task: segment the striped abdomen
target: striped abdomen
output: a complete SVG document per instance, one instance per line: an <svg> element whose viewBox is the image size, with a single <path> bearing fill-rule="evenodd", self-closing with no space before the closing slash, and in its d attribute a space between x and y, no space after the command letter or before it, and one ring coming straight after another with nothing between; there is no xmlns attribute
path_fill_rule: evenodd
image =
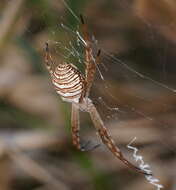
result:
<svg viewBox="0 0 176 190"><path fill-rule="evenodd" d="M59 64L56 68L52 76L52 81L55 87L56 91L60 96L61 94L62 99L65 101L78 103L81 96L83 90L84 80L84 79L82 75L79 71L74 65L70 64L62 63L64 64Z"/></svg>

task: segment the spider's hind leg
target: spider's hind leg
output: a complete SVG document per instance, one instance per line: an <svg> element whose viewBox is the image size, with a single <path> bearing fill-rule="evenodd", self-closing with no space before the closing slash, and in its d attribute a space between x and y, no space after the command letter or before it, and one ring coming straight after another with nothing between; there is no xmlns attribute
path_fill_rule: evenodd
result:
<svg viewBox="0 0 176 190"><path fill-rule="evenodd" d="M79 109L73 104L72 105L71 121L71 125L72 137L73 145L77 147L79 149L81 149L80 140L79 131L80 131L79 116Z"/></svg>
<svg viewBox="0 0 176 190"><path fill-rule="evenodd" d="M81 150L82 151L89 151L93 150L98 147L101 145L99 144L95 144L95 145L90 142L92 141L83 142L83 143L81 142L79 133L80 131L79 114L79 109L76 105L72 104L72 114L71 121L72 137L73 145L77 147L77 149Z"/></svg>
<svg viewBox="0 0 176 190"><path fill-rule="evenodd" d="M102 141L111 152L120 160L126 165L131 168L135 170L140 173L144 174L145 175L151 175L151 174L144 171L140 168L136 166L131 163L125 158L120 150L116 145L114 141L108 132L97 110L94 105L90 100L89 103L89 111L90 115L95 127L97 130L100 137Z"/></svg>

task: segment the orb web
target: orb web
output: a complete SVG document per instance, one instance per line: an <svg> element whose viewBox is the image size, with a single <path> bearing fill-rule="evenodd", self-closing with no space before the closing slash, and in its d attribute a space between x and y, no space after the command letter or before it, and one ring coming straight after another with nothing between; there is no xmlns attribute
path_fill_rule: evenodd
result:
<svg viewBox="0 0 176 190"><path fill-rule="evenodd" d="M95 86L91 95L96 105L102 108L102 114L107 126L110 124L109 128L115 131L126 130L130 129L130 124L137 126L135 130L136 131L141 128L137 134L128 134L126 141L121 141L126 143L128 149L133 151L131 155L136 161L139 161L144 170L149 167L144 162L145 158L136 153L141 150L135 146L147 143L146 144L146 151L154 146L154 150L156 149L158 154L170 154L174 156L176 152L174 144L174 133L170 132L174 130L174 103L176 92L173 73L167 67L167 63L171 59L168 52L173 44L165 43L168 42L155 32L151 23L143 17L140 17L137 11L133 11L131 5L128 1L119 2L119 4L126 14L130 9L130 15L140 20L146 28L148 37L145 41L147 47L154 44L154 52L156 55L156 61L161 60L160 66L152 65L148 68L144 69L135 62L140 53L134 56L135 50L131 49L132 52L133 56L129 55L131 52L123 53L112 53L99 45L99 41L96 36L90 33L92 45L95 50L100 49L102 50L101 59L101 64L97 66L97 76L95 80ZM67 40L60 41L49 40L54 46L56 55L61 56L66 62L73 62L84 72L84 50L86 43L83 38L79 27L80 23L77 15L67 3L67 2L63 0L63 2L69 14L76 20L77 24L76 29L61 19L56 29L66 33ZM164 188L156 178L146 178L148 181L159 189ZM144 133L140 134L140 130L147 131L147 126L149 130L144 139ZM137 138L135 141L136 145L132 145L129 143L133 138ZM162 49L157 46L163 43ZM169 134L171 138L171 141L167 140ZM165 135L163 131L170 131ZM158 38L162 40L157 44ZM153 57L153 53L148 55ZM124 128L123 127L123 123L126 123ZM97 90L94 94L95 87ZM174 101L167 100L167 98L172 100ZM129 58L133 57L132 60ZM53 36L55 35L53 31ZM139 50L135 52L140 52Z"/></svg>

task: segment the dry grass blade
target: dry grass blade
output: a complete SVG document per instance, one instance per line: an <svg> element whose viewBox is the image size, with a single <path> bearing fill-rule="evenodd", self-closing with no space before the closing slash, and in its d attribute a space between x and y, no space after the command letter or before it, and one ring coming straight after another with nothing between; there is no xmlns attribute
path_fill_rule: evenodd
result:
<svg viewBox="0 0 176 190"><path fill-rule="evenodd" d="M8 158L9 158L17 165L29 175L34 178L53 189L59 189L68 190L69 188L62 182L57 179L48 172L45 168L29 157L24 153L21 151L27 151L41 148L41 149L61 144L65 141L65 137L62 138L57 135L50 134L50 135L39 131L34 133L33 132L29 133L18 133L12 137L12 135L7 135L3 134L0 139L2 140L0 142L1 158L5 155L7 155L8 165L8 167L10 163ZM0 180L4 179L1 176Z"/></svg>
<svg viewBox="0 0 176 190"><path fill-rule="evenodd" d="M9 1L6 8L2 14L2 18L0 24L0 29L1 27L0 34L0 49L2 48L5 41L9 35L10 32L13 27L20 9L24 1L25 0L12 0L14 1Z"/></svg>
<svg viewBox="0 0 176 190"><path fill-rule="evenodd" d="M31 176L44 183L49 184L52 189L57 189L68 190L68 187L63 183L57 179L52 176L43 166L41 166L36 162L27 156L15 147L15 149L14 149L8 153L11 159L17 164L26 172Z"/></svg>
<svg viewBox="0 0 176 190"><path fill-rule="evenodd" d="M57 149L61 146L65 144L67 141L66 137L64 135L60 134L60 135L55 132L56 133L46 133L42 131L37 131L33 132L30 131L26 132L19 132L15 134L14 133L12 138L12 134L7 134L1 133L0 138L0 149L2 153L5 150L9 150L7 149L11 148L11 145L14 145L20 148L20 150L28 151L36 149L44 149L48 147L52 147L57 145ZM9 145L10 145L10 147L6 146Z"/></svg>

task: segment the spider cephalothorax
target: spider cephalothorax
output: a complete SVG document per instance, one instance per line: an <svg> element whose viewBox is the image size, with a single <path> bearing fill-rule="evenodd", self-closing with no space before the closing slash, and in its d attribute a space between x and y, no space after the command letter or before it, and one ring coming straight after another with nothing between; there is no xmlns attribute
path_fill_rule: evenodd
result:
<svg viewBox="0 0 176 190"><path fill-rule="evenodd" d="M98 52L96 56L93 56L91 44L87 30L87 26L85 24L82 15L81 18L83 38L82 39L84 44L85 50L85 60L84 62L86 66L85 73L85 77L73 64L67 63L62 63L58 64L55 68L53 61L49 51L48 43L46 43L46 51L45 60L47 68L51 74L51 78L57 93L60 95L63 100L72 103L72 108L71 123L73 144L79 149L83 151L87 150L85 146L81 146L79 132L80 128L79 119L79 111L85 111L89 113L95 127L102 141L115 156L128 166L143 174L149 175L151 174L146 173L141 169L135 166L127 160L125 159L120 150L116 145L114 141L108 132L97 110L92 101L89 97L90 90L94 80L94 76L96 71L96 65L99 64L100 50Z"/></svg>

